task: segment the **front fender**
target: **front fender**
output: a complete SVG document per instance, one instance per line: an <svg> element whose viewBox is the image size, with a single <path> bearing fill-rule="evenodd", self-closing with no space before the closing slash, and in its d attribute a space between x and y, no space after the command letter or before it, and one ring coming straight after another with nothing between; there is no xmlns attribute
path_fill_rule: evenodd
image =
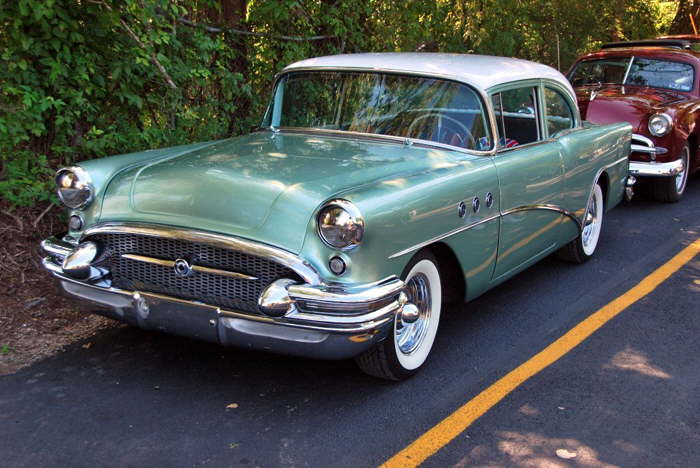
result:
<svg viewBox="0 0 700 468"><path fill-rule="evenodd" d="M394 275L399 276L412 257L422 246L445 236L446 242L457 239L459 235L451 236L446 235L497 212L497 206L485 207L478 213L472 213L472 198L479 196L482 201L488 192L497 194L497 180L493 163L490 157L463 156L455 156L449 163L442 158L435 158L441 162L431 169L419 173L399 175L348 191L333 197L349 200L359 208L365 220L365 235L362 243L350 251L343 251L331 248L321 241L318 235L315 216L310 220L301 255L313 264L328 282L353 283L364 283ZM343 258L349 267L342 276L335 276L328 268L328 261L335 256ZM481 249L476 245L461 245L462 249L471 248L479 258L471 259L478 264L484 263L480 256L490 249ZM463 218L459 216L459 203L465 203L469 210ZM495 249L498 236L488 236L487 243L492 242Z"/></svg>

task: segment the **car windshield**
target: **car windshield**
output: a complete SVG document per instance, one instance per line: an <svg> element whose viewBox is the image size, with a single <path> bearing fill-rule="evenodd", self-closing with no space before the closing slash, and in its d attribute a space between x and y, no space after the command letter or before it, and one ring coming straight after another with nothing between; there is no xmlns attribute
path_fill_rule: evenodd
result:
<svg viewBox="0 0 700 468"><path fill-rule="evenodd" d="M481 100L475 91L467 85L440 79L369 72L311 71L286 73L279 81L263 123L264 127L341 131L393 136L428 141L473 150L488 150L493 146L488 130L487 120Z"/></svg>
<svg viewBox="0 0 700 468"><path fill-rule="evenodd" d="M595 84L620 84L635 85L670 89L682 91L692 91L694 79L693 67L689 64L671 61L636 57L623 57L621 58L609 58L597 60L589 60L578 63L570 77L571 83L575 86Z"/></svg>

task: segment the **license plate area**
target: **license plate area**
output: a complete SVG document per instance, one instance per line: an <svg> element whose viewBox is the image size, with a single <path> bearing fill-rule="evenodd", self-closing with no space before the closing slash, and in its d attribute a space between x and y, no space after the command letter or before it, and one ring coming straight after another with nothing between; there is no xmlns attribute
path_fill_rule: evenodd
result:
<svg viewBox="0 0 700 468"><path fill-rule="evenodd" d="M218 342L217 326L218 322L217 308L194 304L161 299L157 297L142 295L134 298L134 307L140 327L212 342Z"/></svg>

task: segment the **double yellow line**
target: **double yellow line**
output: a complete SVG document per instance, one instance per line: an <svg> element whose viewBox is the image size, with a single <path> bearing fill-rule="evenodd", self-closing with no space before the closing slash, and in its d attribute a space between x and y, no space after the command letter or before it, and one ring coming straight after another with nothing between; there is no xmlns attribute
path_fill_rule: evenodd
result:
<svg viewBox="0 0 700 468"><path fill-rule="evenodd" d="M588 317L537 354L497 381L433 427L412 443L385 462L382 466L387 468L400 467L414 467L419 465L463 432L476 420L523 383L559 359L624 310L650 293L691 260L700 252L700 239L697 239L670 260L646 277L641 282Z"/></svg>

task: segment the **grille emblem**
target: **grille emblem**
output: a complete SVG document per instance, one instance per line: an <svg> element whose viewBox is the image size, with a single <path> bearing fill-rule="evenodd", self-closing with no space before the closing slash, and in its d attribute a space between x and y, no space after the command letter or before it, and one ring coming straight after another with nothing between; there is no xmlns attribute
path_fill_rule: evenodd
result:
<svg viewBox="0 0 700 468"><path fill-rule="evenodd" d="M191 275L193 270L192 266L187 260L183 259L176 259L173 266L175 273L178 277L186 277Z"/></svg>

